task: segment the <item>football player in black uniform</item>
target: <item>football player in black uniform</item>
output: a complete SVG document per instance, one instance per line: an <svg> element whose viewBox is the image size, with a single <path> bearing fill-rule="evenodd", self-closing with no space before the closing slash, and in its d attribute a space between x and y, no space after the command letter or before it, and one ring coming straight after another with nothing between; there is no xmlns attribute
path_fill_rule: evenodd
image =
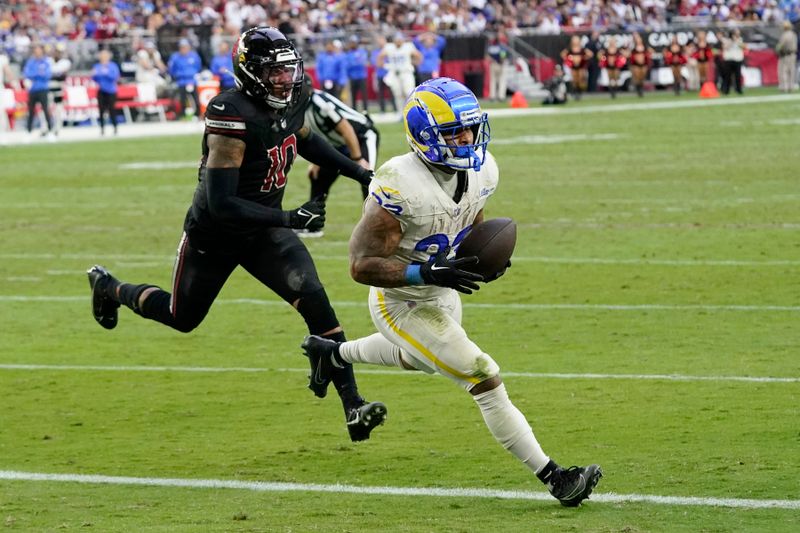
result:
<svg viewBox="0 0 800 533"><path fill-rule="evenodd" d="M303 61L294 47L280 31L267 26L244 31L232 53L237 88L220 93L209 102L206 114L199 179L191 207L187 213L175 263L171 294L153 285L124 283L112 277L108 271L97 264L88 271L94 317L100 325L110 330L117 325L118 309L122 304L144 317L187 333L200 324L230 274L239 265L295 308L303 317L310 333L341 342L346 340L308 251L291 229L319 229L325 221L324 199L317 198L287 212L280 207L290 168L298 154L323 168L333 167L361 183L369 183L371 172L344 156L304 126ZM349 434L353 441L366 440L374 427L384 421L387 409L379 402L367 403L358 393L352 367L342 367L331 377L344 406ZM319 397L325 397L329 381L312 378L309 387Z"/></svg>

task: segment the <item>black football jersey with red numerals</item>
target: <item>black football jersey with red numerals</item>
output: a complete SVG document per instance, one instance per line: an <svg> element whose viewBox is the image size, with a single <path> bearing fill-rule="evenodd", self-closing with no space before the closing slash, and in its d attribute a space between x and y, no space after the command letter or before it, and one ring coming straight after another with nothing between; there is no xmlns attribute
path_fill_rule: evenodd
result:
<svg viewBox="0 0 800 533"><path fill-rule="evenodd" d="M272 208L280 208L289 171L297 155L297 132L303 126L305 102L301 102L291 107L285 115L279 115L265 104L259 103L237 90L229 90L219 94L210 101L206 109L205 128L202 144L202 157L194 199L186 218L185 227L190 236L202 233L208 237L246 237L258 231L260 227L243 223L226 223L213 219L209 212L204 178L209 150L207 142L208 135L214 134L240 139L245 142L245 153L240 169L237 196ZM308 98L305 94L300 98Z"/></svg>

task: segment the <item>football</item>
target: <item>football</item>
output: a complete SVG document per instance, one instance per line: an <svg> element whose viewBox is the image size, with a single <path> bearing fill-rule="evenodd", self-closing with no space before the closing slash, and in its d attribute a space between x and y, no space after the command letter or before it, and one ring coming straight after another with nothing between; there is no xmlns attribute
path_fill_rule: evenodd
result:
<svg viewBox="0 0 800 533"><path fill-rule="evenodd" d="M473 226L469 232L459 244L456 254L457 258L476 256L480 261L474 265L469 265L464 269L483 275L486 279L491 279L506 266L512 255L516 241L516 224L511 218L496 218L487 220Z"/></svg>

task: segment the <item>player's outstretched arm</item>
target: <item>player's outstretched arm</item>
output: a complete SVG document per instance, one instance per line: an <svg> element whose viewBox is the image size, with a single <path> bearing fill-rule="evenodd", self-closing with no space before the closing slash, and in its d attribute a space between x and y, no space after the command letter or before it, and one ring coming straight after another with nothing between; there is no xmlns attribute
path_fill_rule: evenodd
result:
<svg viewBox="0 0 800 533"><path fill-rule="evenodd" d="M207 202L210 214L216 219L230 223L239 223L268 226L299 227L308 227L312 224L324 223L324 201L312 201L295 210L289 211L266 207L238 196L239 170L244 157L245 145L243 141L229 137L211 134L207 138L209 153L203 177L206 183Z"/></svg>
<svg viewBox="0 0 800 533"><path fill-rule="evenodd" d="M312 163L324 168L336 168L344 175L353 179L364 185L368 185L372 177L372 172L353 161L339 152L323 139L312 132L305 126L298 131L297 153Z"/></svg>
<svg viewBox="0 0 800 533"><path fill-rule="evenodd" d="M364 168L369 170L369 165L361 152L361 146L357 135L354 129L348 120L342 118L337 124L335 129L343 138L347 147L351 160L355 162Z"/></svg>

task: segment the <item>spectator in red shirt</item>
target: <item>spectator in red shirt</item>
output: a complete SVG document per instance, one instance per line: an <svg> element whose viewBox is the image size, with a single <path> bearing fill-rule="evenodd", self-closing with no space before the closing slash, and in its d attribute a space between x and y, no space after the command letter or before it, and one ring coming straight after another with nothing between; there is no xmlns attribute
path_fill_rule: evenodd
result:
<svg viewBox="0 0 800 533"><path fill-rule="evenodd" d="M117 37L117 35L120 24L118 20L114 15L112 7L108 7L103 15L100 17L94 34L94 38L99 41L111 39Z"/></svg>

